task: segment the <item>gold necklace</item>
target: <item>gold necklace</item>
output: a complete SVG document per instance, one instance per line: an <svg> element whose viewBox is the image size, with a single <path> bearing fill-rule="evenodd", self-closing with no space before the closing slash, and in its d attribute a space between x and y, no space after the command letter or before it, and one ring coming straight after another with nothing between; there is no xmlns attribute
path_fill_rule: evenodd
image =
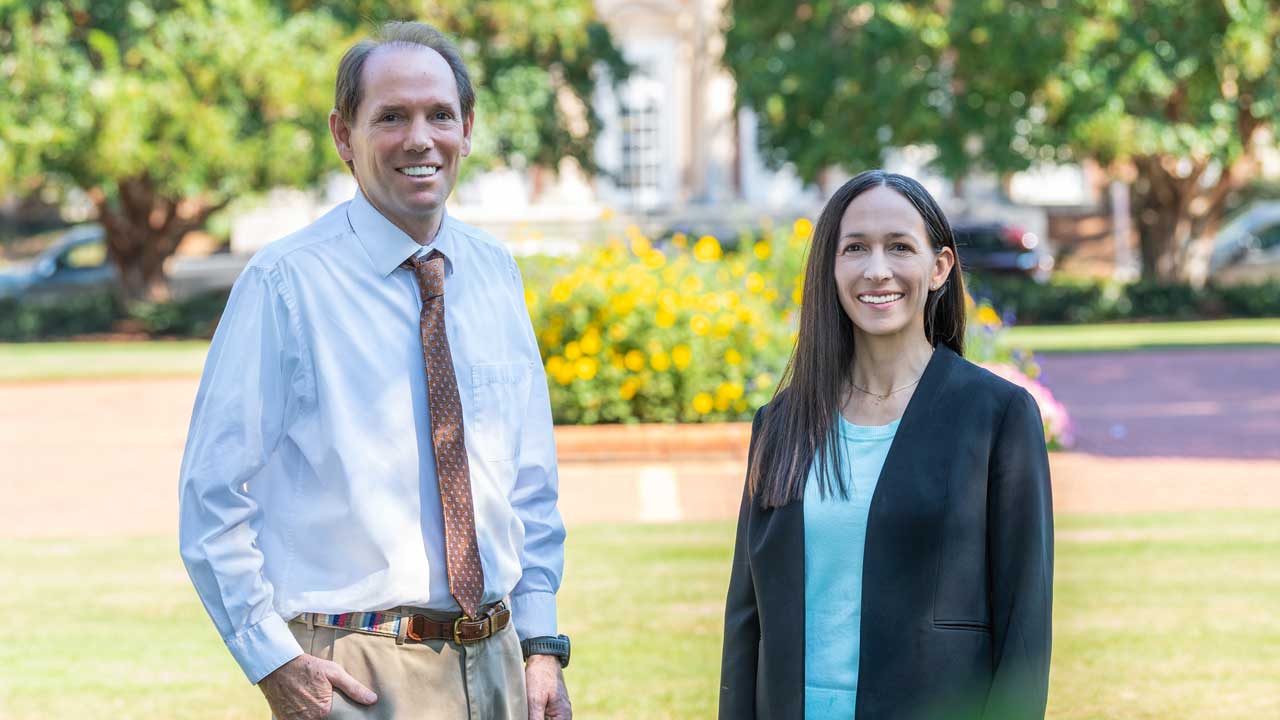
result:
<svg viewBox="0 0 1280 720"><path fill-rule="evenodd" d="M922 375L910 383L897 388L891 389L888 393L884 394L874 393L859 386L850 378L849 382L853 388L867 395L869 395L883 401L888 399L892 395L916 385L921 379Z"/></svg>

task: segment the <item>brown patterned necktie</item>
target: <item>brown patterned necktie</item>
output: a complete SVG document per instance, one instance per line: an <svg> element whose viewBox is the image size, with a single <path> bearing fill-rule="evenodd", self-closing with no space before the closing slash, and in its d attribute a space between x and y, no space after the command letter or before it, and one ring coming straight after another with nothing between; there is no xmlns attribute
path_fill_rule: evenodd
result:
<svg viewBox="0 0 1280 720"><path fill-rule="evenodd" d="M414 271L422 299L420 327L426 373L428 402L444 525L447 571L451 593L468 617L477 618L484 588L483 572L478 547L468 462L464 441L463 415L445 325L444 290L444 256L436 249L423 258L415 255L402 265Z"/></svg>

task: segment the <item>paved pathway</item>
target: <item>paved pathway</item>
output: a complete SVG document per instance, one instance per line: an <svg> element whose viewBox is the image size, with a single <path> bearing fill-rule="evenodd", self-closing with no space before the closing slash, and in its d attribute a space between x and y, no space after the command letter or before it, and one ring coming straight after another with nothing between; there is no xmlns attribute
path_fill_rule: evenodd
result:
<svg viewBox="0 0 1280 720"><path fill-rule="evenodd" d="M1041 354L1042 380L1068 409L1076 423L1077 452L1114 457L1280 459L1280 348L1130 351L1092 354Z"/></svg>
<svg viewBox="0 0 1280 720"><path fill-rule="evenodd" d="M0 537L69 537L174 534L176 527L177 474L196 384L195 378L0 384ZM556 430L561 453L561 509L567 523L661 521L732 518L736 513L742 486L745 453L641 458L591 450L598 441L574 427ZM1057 512L1173 511L1190 509L1280 507L1280 460L1168 457L1104 457L1088 446L1099 443L1084 422L1086 452L1051 453L1055 506ZM1119 398L1115 380L1104 393L1078 378L1116 374L1129 365L1064 358L1048 358L1049 372L1063 377L1062 394L1081 412L1106 414ZM1145 448L1160 447L1159 427L1129 422ZM749 424L721 427L721 434L737 434L744 447ZM1221 420L1204 415L1196 432L1212 434ZM1222 401L1232 408L1266 397L1256 391L1239 400ZM1242 424L1254 429L1274 412ZM1265 447L1265 443L1255 440L1234 447Z"/></svg>

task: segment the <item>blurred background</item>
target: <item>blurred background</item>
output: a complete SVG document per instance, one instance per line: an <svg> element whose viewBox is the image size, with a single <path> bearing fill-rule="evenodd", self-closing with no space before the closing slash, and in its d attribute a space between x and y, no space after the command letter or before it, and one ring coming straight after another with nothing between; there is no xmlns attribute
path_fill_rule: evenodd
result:
<svg viewBox="0 0 1280 720"><path fill-rule="evenodd" d="M576 644L568 681L580 718L703 718L715 716L723 599L752 412L771 398L793 343L802 268L815 217L829 193L858 171L878 166L920 178L950 214L971 294L969 358L1030 389L1042 408L1053 470L1058 550L1050 718L1280 718L1280 127L1280 8L1267 0L612 1L65 0L0 2L0 619L0 718L260 717L266 707L226 653L188 583L176 550L176 477L199 372L230 287L252 253L352 197L356 186L334 151L326 128L339 56L381 20L417 18L456 37L479 89L473 151L448 212L497 235L517 254L549 379L561 464L561 507L570 528L560 622Z"/></svg>

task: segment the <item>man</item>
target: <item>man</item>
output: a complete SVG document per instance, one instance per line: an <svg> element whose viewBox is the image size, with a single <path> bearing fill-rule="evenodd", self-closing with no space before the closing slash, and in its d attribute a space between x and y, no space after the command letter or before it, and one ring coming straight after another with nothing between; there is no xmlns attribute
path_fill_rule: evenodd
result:
<svg viewBox="0 0 1280 720"><path fill-rule="evenodd" d="M488 235L448 217L444 206L470 148L475 92L457 49L438 30L419 23L392 23L348 51L340 65L330 126L337 150L360 186L353 200L257 254L238 280L210 349L195 407L180 478L181 553L197 591L230 651L279 718L569 718L571 712L560 668L568 661L568 639L557 635L555 598L562 572L564 530L557 508L557 476L547 388L516 265L508 252Z"/></svg>

